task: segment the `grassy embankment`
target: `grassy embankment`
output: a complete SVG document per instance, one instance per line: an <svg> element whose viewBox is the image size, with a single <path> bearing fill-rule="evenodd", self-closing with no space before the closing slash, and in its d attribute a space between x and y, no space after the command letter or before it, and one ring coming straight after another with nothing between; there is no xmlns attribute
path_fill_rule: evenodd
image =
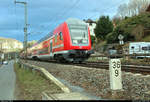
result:
<svg viewBox="0 0 150 102"><path fill-rule="evenodd" d="M17 99L22 100L41 100L42 98L41 96L43 91L47 91L52 94L57 93L62 93L63 91L55 84L53 82L46 79L41 76L39 75L41 74L35 73L33 74L30 70L26 70L22 68L20 68L19 64L15 63L14 66L14 67L16 74L16 78L17 82L16 80L17 88Z"/></svg>

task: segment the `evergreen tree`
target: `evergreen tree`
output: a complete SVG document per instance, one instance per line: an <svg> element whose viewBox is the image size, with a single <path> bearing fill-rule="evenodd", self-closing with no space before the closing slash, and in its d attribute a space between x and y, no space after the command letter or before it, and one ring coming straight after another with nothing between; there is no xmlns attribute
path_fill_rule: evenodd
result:
<svg viewBox="0 0 150 102"><path fill-rule="evenodd" d="M90 38L91 36L91 44L93 45L95 42L95 36L91 35Z"/></svg>
<svg viewBox="0 0 150 102"><path fill-rule="evenodd" d="M95 29L94 30L95 34L99 41L100 40L105 40L107 35L111 32L113 31L113 25L109 18L109 16L103 16L101 17L100 17L98 21Z"/></svg>

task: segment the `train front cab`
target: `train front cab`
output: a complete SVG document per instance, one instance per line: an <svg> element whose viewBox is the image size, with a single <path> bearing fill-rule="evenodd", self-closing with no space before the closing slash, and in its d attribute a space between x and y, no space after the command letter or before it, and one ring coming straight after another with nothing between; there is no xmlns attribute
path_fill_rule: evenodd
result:
<svg viewBox="0 0 150 102"><path fill-rule="evenodd" d="M65 49L68 52L64 54L63 53L64 58L69 61L74 62L81 62L89 58L92 53L94 53L91 49L91 44L90 33L88 27L85 23L75 20L73 20L72 22L71 20L71 24L69 21L63 24L65 25L64 29L65 33L64 35L65 43L64 41ZM79 23L76 23L77 22Z"/></svg>

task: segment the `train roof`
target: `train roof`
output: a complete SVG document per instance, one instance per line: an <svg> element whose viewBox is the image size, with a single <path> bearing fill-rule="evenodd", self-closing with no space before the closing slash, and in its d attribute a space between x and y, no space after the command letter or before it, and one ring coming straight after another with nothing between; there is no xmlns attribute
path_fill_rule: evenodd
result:
<svg viewBox="0 0 150 102"><path fill-rule="evenodd" d="M79 19L74 18L70 18L66 20L66 23L69 25L87 25L85 22ZM42 41L46 40L52 36L53 36L53 34L54 30L52 31L42 38L36 43L35 43L32 47L42 42Z"/></svg>
<svg viewBox="0 0 150 102"><path fill-rule="evenodd" d="M74 18L70 18L66 20L66 23L69 25L87 25L85 22L79 19Z"/></svg>
<svg viewBox="0 0 150 102"><path fill-rule="evenodd" d="M38 41L37 44L42 42L42 41L46 40L52 36L53 36L53 31L49 33Z"/></svg>

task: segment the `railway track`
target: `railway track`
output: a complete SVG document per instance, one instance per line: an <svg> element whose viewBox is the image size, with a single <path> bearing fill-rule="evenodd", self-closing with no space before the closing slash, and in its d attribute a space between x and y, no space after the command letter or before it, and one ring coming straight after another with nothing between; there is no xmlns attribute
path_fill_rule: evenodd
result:
<svg viewBox="0 0 150 102"><path fill-rule="evenodd" d="M127 72L137 73L144 74L145 75L150 74L150 66L137 65L133 64L135 65L128 65L122 64L121 66L121 70ZM69 63L69 65L79 66L83 67L94 68L101 69L105 69L109 70L109 66L108 62L91 62L87 61L80 64L78 63ZM60 63L55 61L56 60L53 60L49 61L36 61L40 63L44 62L49 63L54 63L58 64L59 63L59 64L68 65L68 63ZM27 60L30 61L34 61L32 60Z"/></svg>
<svg viewBox="0 0 150 102"><path fill-rule="evenodd" d="M139 73L146 75L144 74L150 74L150 66L146 66L132 65L121 65L121 70L126 72ZM80 64L74 64L77 66L88 67L92 68L96 68L101 69L99 68L104 69L110 70L109 69L109 64L107 63L106 65L106 63L92 62L86 62L88 63Z"/></svg>

